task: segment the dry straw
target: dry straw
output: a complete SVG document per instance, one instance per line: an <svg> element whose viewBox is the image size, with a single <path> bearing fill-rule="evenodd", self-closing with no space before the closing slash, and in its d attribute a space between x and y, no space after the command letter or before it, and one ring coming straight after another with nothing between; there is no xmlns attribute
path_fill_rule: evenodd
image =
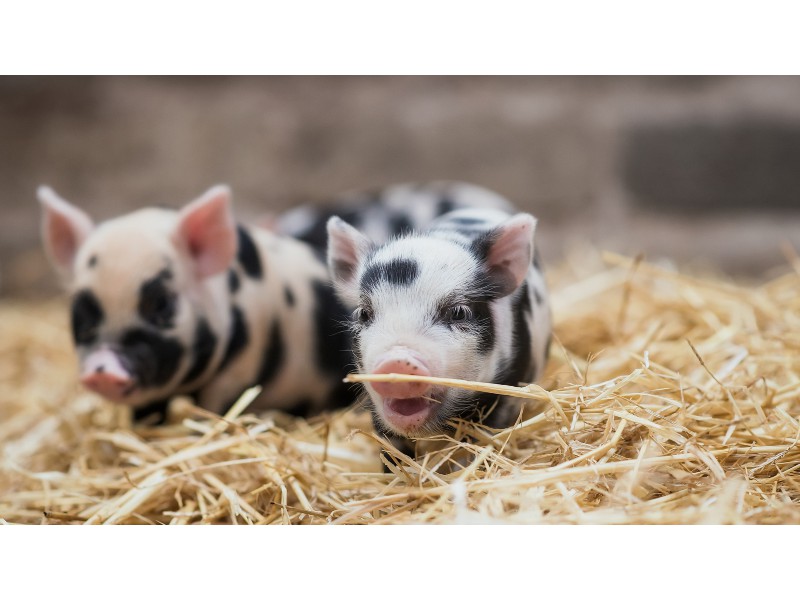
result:
<svg viewBox="0 0 800 600"><path fill-rule="evenodd" d="M132 428L127 413L81 391L75 382L76 367L66 328L64 303L5 304L0 309L0 520L13 523L798 523L800 513L800 261L790 253L790 272L761 285L749 286L682 274L671 268L607 254L603 266L586 267L599 259L586 255L551 273L556 331L548 372L539 385L497 390L530 400L514 427L494 432L459 422L454 436L431 445L430 451L414 459L395 453L395 462L382 460L379 449L394 450L372 432L368 415L356 408L306 421L272 413L256 416L245 412L252 394L247 392L227 414L219 418L178 400L172 404L172 424L159 428ZM450 381L448 385L494 389L478 383Z"/></svg>

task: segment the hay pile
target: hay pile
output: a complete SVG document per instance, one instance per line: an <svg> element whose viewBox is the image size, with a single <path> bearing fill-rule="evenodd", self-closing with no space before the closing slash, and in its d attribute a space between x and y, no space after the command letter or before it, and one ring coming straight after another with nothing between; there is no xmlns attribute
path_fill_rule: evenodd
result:
<svg viewBox="0 0 800 600"><path fill-rule="evenodd" d="M754 288L683 275L669 268L609 255L600 269L587 256L551 273L557 339L543 385L511 390L532 399L530 409L510 430L486 432L462 424L455 439L417 461L399 456L391 473L383 473L378 441L365 414L353 409L306 422L275 413L258 416L240 413L249 401L246 394L224 419L205 413L186 402L172 402L174 424L165 427L131 429L126 410L112 407L78 389L62 301L39 305L5 304L0 311L0 518L10 523L800 523L800 261L793 259L791 272Z"/></svg>

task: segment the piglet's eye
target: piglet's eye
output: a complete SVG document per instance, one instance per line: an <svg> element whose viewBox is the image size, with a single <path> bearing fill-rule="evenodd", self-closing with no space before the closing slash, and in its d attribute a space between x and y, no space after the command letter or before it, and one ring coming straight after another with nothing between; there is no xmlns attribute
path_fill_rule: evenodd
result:
<svg viewBox="0 0 800 600"><path fill-rule="evenodd" d="M456 305L448 308L445 314L445 319L447 322L454 323L463 322L469 320L472 315L471 309L465 305Z"/></svg>
<svg viewBox="0 0 800 600"><path fill-rule="evenodd" d="M364 326L369 325L372 321L374 317L372 310L368 307L364 306L359 306L354 312L353 316L355 321Z"/></svg>

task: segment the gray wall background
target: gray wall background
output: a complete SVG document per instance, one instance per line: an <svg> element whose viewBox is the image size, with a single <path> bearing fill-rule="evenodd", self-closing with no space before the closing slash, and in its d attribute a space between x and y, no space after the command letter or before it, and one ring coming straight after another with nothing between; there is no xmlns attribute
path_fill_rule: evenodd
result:
<svg viewBox="0 0 800 600"><path fill-rule="evenodd" d="M53 293L58 287L40 249L38 205L33 195L37 184L47 183L100 220L149 204L182 205L216 182L231 183L241 219L304 202L320 203L343 191L406 181L458 178L491 187L540 217L539 239L546 261L556 261L571 247L587 243L626 253L646 252L649 258L669 257L681 263L711 265L732 274L759 277L784 264L780 244L785 239L800 249L800 78L744 77L360 77L86 78L4 77L0 79L0 294L29 296Z"/></svg>

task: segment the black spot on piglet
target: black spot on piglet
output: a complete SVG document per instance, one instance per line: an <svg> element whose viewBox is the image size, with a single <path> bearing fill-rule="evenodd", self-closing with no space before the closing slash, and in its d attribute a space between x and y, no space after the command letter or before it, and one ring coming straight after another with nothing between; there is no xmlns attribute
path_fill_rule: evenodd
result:
<svg viewBox="0 0 800 600"><path fill-rule="evenodd" d="M495 348L495 333L494 324L490 308L489 302L476 302L471 305L474 321L474 325L479 341L478 347L480 353L485 355L490 353Z"/></svg>
<svg viewBox="0 0 800 600"><path fill-rule="evenodd" d="M316 280L311 283L315 299L314 320L316 334L317 360L320 367L326 372L342 377L346 375L346 366L352 363L351 345L348 331L342 324L348 320L348 312L338 300L330 283L324 281Z"/></svg>
<svg viewBox="0 0 800 600"><path fill-rule="evenodd" d="M466 226L484 225L486 223L483 219L471 217L452 217L449 222L457 225Z"/></svg>
<svg viewBox="0 0 800 600"><path fill-rule="evenodd" d="M214 353L217 343L217 338L211 330L206 319L202 318L197 321L192 348L193 361L189 369L181 384L186 385L191 383L203 374L204 374Z"/></svg>
<svg viewBox="0 0 800 600"><path fill-rule="evenodd" d="M452 211L456 209L456 204L449 195L444 194L439 198L439 203L437 209L437 216L441 216L447 213Z"/></svg>
<svg viewBox="0 0 800 600"><path fill-rule="evenodd" d="M173 327L177 306L175 295L166 284L172 277L172 273L166 269L160 272L154 277L144 282L140 287L138 309L141 318L152 325L161 329L168 329Z"/></svg>
<svg viewBox="0 0 800 600"><path fill-rule="evenodd" d="M278 320L273 321L267 344L263 352L263 361L261 365L256 383L258 384L267 385L274 379L284 362L286 351L280 326Z"/></svg>
<svg viewBox="0 0 800 600"><path fill-rule="evenodd" d="M240 286L240 280L238 275L235 270L231 269L228 272L228 287L231 294L235 294L239 290Z"/></svg>
<svg viewBox="0 0 800 600"><path fill-rule="evenodd" d="M144 329L131 329L124 333L120 341L122 355L134 374L140 387L158 387L166 384L171 380L180 364L183 354L183 348L177 340L163 336L159 333Z"/></svg>
<svg viewBox="0 0 800 600"><path fill-rule="evenodd" d="M295 298L293 293L290 287L288 286L289 285L285 286L284 291L286 301L289 306L294 306L295 302Z"/></svg>
<svg viewBox="0 0 800 600"><path fill-rule="evenodd" d="M418 276L419 270L418 264L415 260L399 258L395 258L387 262L380 262L371 264L366 270L361 278L360 287L367 292L371 292L382 282L386 282L394 286L407 286L412 284Z"/></svg>
<svg viewBox="0 0 800 600"><path fill-rule="evenodd" d="M73 299L71 311L71 323L73 338L77 346L93 344L97 339L98 330L104 319L104 313L98 299L92 291L88 290L81 290Z"/></svg>
<svg viewBox="0 0 800 600"><path fill-rule="evenodd" d="M263 275L262 263L256 246L251 236L243 226L237 226L238 243L237 260L242 266L246 274L251 278L260 279Z"/></svg>
<svg viewBox="0 0 800 600"><path fill-rule="evenodd" d="M514 327L514 347L512 353L513 359L508 366L500 383L515 386L522 382L529 381L537 370L531 348L531 335L526 319L532 314L532 310L527 282L522 285L520 292L512 302L512 311Z"/></svg>
<svg viewBox="0 0 800 600"><path fill-rule="evenodd" d="M407 215L401 213L392 215L388 218L388 223L391 236L398 236L405 235L413 231L413 224Z"/></svg>
<svg viewBox="0 0 800 600"><path fill-rule="evenodd" d="M231 361L243 350L249 341L249 335L242 311L238 307L234 306L231 310L231 332L227 347L221 363L218 370L221 371L226 368Z"/></svg>

